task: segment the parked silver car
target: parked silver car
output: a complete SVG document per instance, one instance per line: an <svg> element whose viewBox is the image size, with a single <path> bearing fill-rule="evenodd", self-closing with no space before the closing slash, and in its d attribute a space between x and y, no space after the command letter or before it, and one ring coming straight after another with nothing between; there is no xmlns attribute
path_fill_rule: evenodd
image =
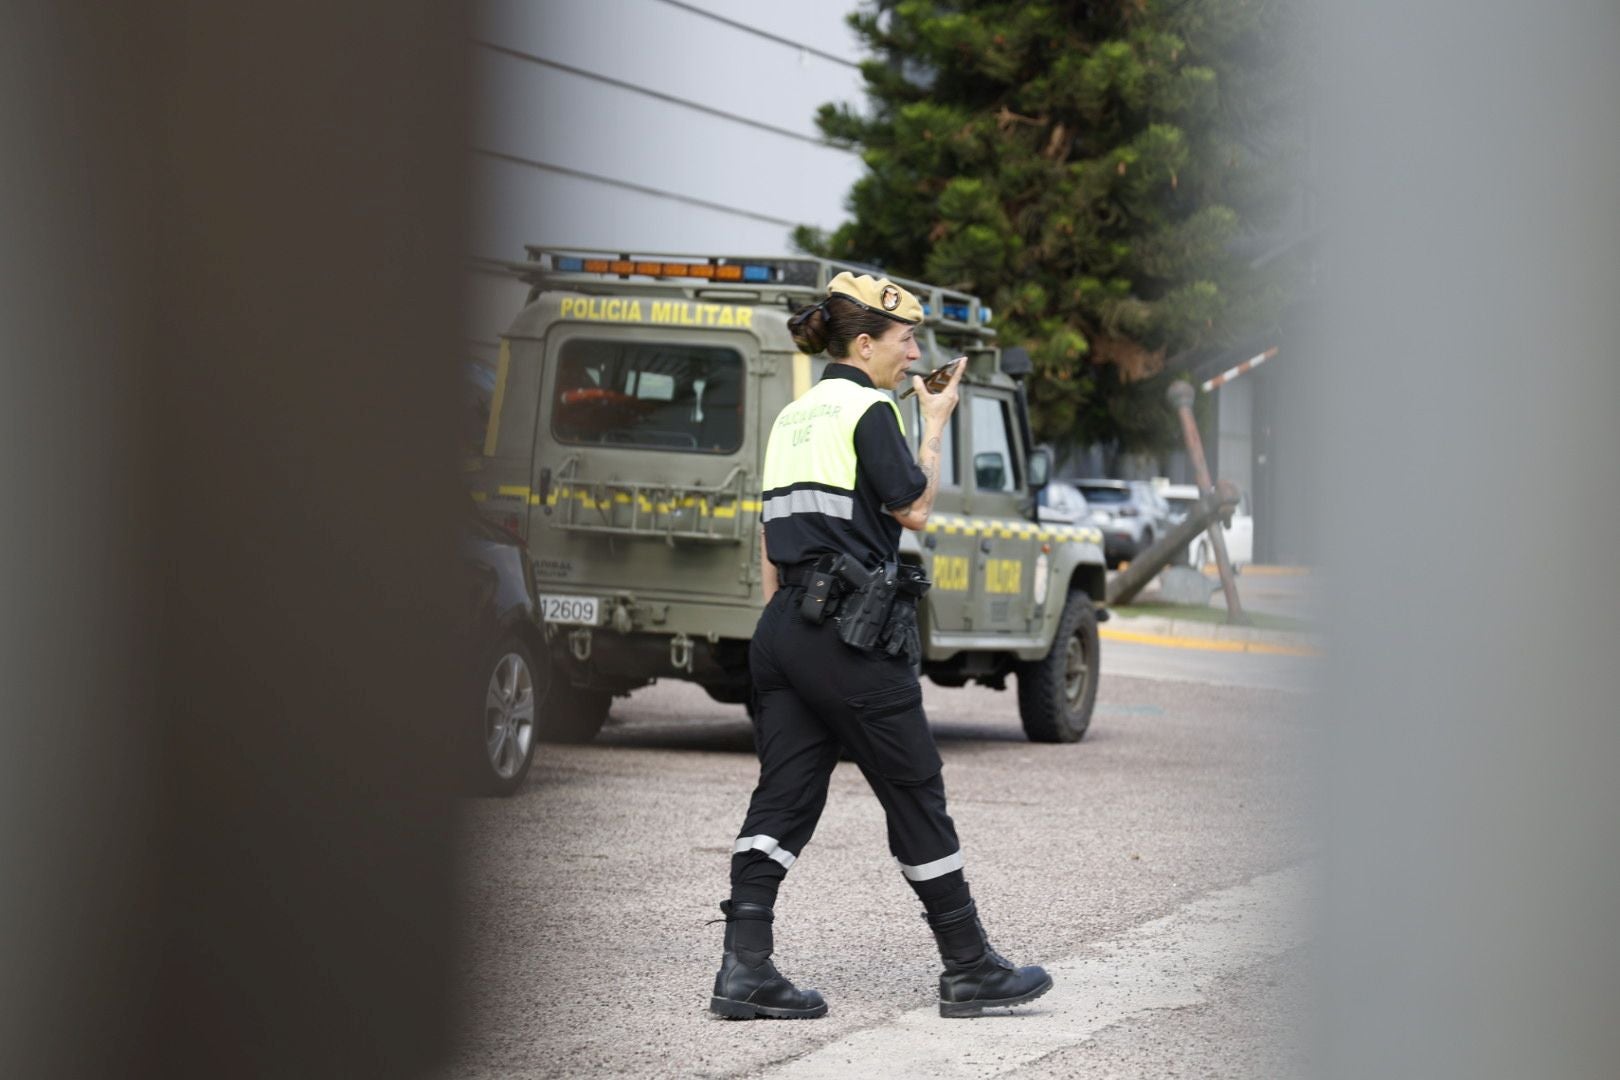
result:
<svg viewBox="0 0 1620 1080"><path fill-rule="evenodd" d="M1089 508L1085 498L1074 485L1064 481L1052 481L1040 490L1038 497L1038 518L1039 522L1071 525L1088 524L1090 520Z"/></svg>
<svg viewBox="0 0 1620 1080"><path fill-rule="evenodd" d="M1223 525L1223 535L1229 558L1235 568L1252 562L1253 542L1253 520L1250 514L1248 496L1242 493L1238 504ZM1179 524L1200 501L1197 487L1193 485L1164 485L1157 491L1171 506L1170 521L1172 525ZM1215 563L1212 543L1206 533L1202 533L1190 542L1184 554L1184 562L1200 570Z"/></svg>
<svg viewBox="0 0 1620 1080"><path fill-rule="evenodd" d="M1093 522L1104 534L1105 557L1110 568L1130 560L1149 547L1169 529L1170 506L1147 482L1098 479L1075 480L1090 509Z"/></svg>

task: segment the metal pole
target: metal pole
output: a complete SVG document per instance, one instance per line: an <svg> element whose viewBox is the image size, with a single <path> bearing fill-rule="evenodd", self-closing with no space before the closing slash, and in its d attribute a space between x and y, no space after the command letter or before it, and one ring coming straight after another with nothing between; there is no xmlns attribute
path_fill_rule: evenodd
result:
<svg viewBox="0 0 1620 1080"><path fill-rule="evenodd" d="M1169 401L1178 412L1185 440L1194 468L1201 499L1207 505L1212 505L1217 497L1209 471L1192 409L1195 391L1188 382L1178 381L1171 385L1168 392ZM1249 622L1242 609L1226 548L1220 520L1216 519L1211 522L1208 532L1216 555L1218 569L1228 609L1228 624L1245 625Z"/></svg>

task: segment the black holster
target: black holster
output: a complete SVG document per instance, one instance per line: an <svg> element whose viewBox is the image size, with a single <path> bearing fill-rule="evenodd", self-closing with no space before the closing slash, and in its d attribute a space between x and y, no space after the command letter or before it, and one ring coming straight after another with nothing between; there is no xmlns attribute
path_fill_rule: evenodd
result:
<svg viewBox="0 0 1620 1080"><path fill-rule="evenodd" d="M820 622L814 615L834 615L840 640L851 647L888 656L903 657L913 667L922 659L916 605L931 585L920 568L891 561L872 569L862 568L845 557L837 555L824 570L819 563L811 578L801 610L809 621ZM812 594L825 581L829 592L824 599L813 599Z"/></svg>

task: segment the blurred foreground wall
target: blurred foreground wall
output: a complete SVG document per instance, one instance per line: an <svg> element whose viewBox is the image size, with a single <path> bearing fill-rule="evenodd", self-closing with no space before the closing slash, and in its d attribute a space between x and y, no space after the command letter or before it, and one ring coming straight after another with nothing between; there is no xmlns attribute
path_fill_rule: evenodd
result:
<svg viewBox="0 0 1620 1080"><path fill-rule="evenodd" d="M0 710L6 733L0 783L0 1076L411 1076L426 1070L446 1042L453 858L444 726L460 701L453 615L455 378L463 238L465 30L450 5L372 0L338 4L6 3L0 45L0 438L5 514L0 516Z"/></svg>
<svg viewBox="0 0 1620 1080"><path fill-rule="evenodd" d="M1620 72L1620 7L1605 0L1451 0L1419 5L1372 0L1326 6L1330 103L1321 120L1330 166L1327 305L1316 325L1325 373L1297 404L1318 418L1320 518L1335 594L1324 777L1328 977L1323 1012L1327 1075L1345 1078L1613 1077L1620 1074L1620 866L1614 833L1620 814L1620 575L1614 560L1620 525Z"/></svg>

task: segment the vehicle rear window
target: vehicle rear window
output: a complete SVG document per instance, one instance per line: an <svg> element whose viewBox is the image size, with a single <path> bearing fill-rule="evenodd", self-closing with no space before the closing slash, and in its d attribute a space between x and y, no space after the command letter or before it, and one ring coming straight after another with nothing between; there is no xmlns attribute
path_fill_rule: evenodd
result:
<svg viewBox="0 0 1620 1080"><path fill-rule="evenodd" d="M1081 489L1088 501L1094 503L1123 503L1129 501L1129 493L1122 489L1107 487L1091 487L1082 485Z"/></svg>
<svg viewBox="0 0 1620 1080"><path fill-rule="evenodd" d="M559 442L581 445L608 445L682 452L727 453L737 450L742 443L745 381L743 359L737 351L715 346L677 345L639 341L571 339L560 348L552 402L552 433Z"/></svg>

